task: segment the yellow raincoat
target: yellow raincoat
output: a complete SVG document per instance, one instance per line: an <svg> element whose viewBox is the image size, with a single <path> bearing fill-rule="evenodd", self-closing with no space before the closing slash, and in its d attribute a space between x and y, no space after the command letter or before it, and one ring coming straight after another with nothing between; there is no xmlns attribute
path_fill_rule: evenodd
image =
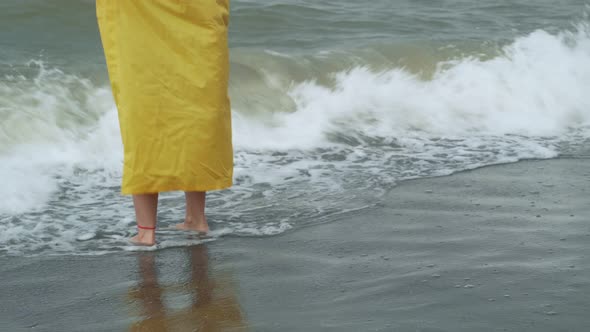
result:
<svg viewBox="0 0 590 332"><path fill-rule="evenodd" d="M153 193L172 190L193 191L204 191L227 188L232 185L233 165L230 101L228 96L229 62L227 35L229 15L229 0L96 0L97 17L111 85L117 107L124 151L123 178L121 192L125 194Z"/></svg>

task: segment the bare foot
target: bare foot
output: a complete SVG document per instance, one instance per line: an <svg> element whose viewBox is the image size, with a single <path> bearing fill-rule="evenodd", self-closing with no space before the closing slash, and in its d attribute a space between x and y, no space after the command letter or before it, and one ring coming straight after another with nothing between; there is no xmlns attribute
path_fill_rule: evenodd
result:
<svg viewBox="0 0 590 332"><path fill-rule="evenodd" d="M137 246L153 246L155 243L155 231L151 230L143 230L139 229L139 231L137 235L129 239L129 242Z"/></svg>
<svg viewBox="0 0 590 332"><path fill-rule="evenodd" d="M207 233L209 232L209 228L207 222L205 218L201 219L203 220L193 221L187 219L182 223L177 224L176 223L175 228L179 230L190 231L195 231L201 233Z"/></svg>

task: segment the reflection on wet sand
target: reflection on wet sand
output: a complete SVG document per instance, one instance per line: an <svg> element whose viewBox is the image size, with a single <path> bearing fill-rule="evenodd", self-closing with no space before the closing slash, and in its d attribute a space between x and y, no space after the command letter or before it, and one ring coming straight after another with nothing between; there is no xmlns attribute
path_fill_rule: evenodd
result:
<svg viewBox="0 0 590 332"><path fill-rule="evenodd" d="M190 272L186 283L170 285L159 285L156 269L156 253L151 252L139 254L138 259L140 279L137 286L129 290L129 298L133 304L137 304L141 309L141 320L133 323L130 327L130 331L236 331L246 331L246 324L229 277L219 276L212 277L209 272L209 264L207 248L205 244L187 248L190 261ZM174 309L166 305L164 300L173 292L177 295L190 296L190 303L181 309ZM176 302L174 308L179 307Z"/></svg>

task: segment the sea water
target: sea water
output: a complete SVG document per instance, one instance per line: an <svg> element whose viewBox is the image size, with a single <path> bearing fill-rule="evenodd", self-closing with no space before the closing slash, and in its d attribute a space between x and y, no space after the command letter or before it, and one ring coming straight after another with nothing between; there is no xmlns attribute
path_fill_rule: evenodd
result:
<svg viewBox="0 0 590 332"><path fill-rule="evenodd" d="M369 208L378 204L382 194L405 179L439 176L492 164L515 162L524 159L587 155L590 129L590 8L584 0L548 1L506 0L489 3L473 0L367 1L337 0L232 0L230 22L231 79L230 83L235 147L235 185L229 190L209 193L207 211L212 232L208 241L225 236L270 236L306 225L330 221L350 211ZM125 239L136 231L131 198L120 195L122 149L116 111L110 89L96 22L94 0L7 0L0 2L0 253L12 255L97 254L130 249ZM191 245L204 239L164 229L184 219L182 192L162 193L159 205L160 247Z"/></svg>

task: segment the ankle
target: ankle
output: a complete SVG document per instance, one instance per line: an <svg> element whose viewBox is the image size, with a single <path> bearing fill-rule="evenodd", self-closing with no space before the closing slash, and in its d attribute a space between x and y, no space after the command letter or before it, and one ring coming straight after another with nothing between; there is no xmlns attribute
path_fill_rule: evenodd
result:
<svg viewBox="0 0 590 332"><path fill-rule="evenodd" d="M155 239L155 232L152 230L143 230L139 229L137 235L140 240L151 240Z"/></svg>
<svg viewBox="0 0 590 332"><path fill-rule="evenodd" d="M155 232L156 226L147 226L139 225L138 223L137 227L140 229L145 230L154 230Z"/></svg>
<svg viewBox="0 0 590 332"><path fill-rule="evenodd" d="M206 219L204 215L202 216L189 216L185 217L185 223L188 224L202 224L206 223Z"/></svg>

